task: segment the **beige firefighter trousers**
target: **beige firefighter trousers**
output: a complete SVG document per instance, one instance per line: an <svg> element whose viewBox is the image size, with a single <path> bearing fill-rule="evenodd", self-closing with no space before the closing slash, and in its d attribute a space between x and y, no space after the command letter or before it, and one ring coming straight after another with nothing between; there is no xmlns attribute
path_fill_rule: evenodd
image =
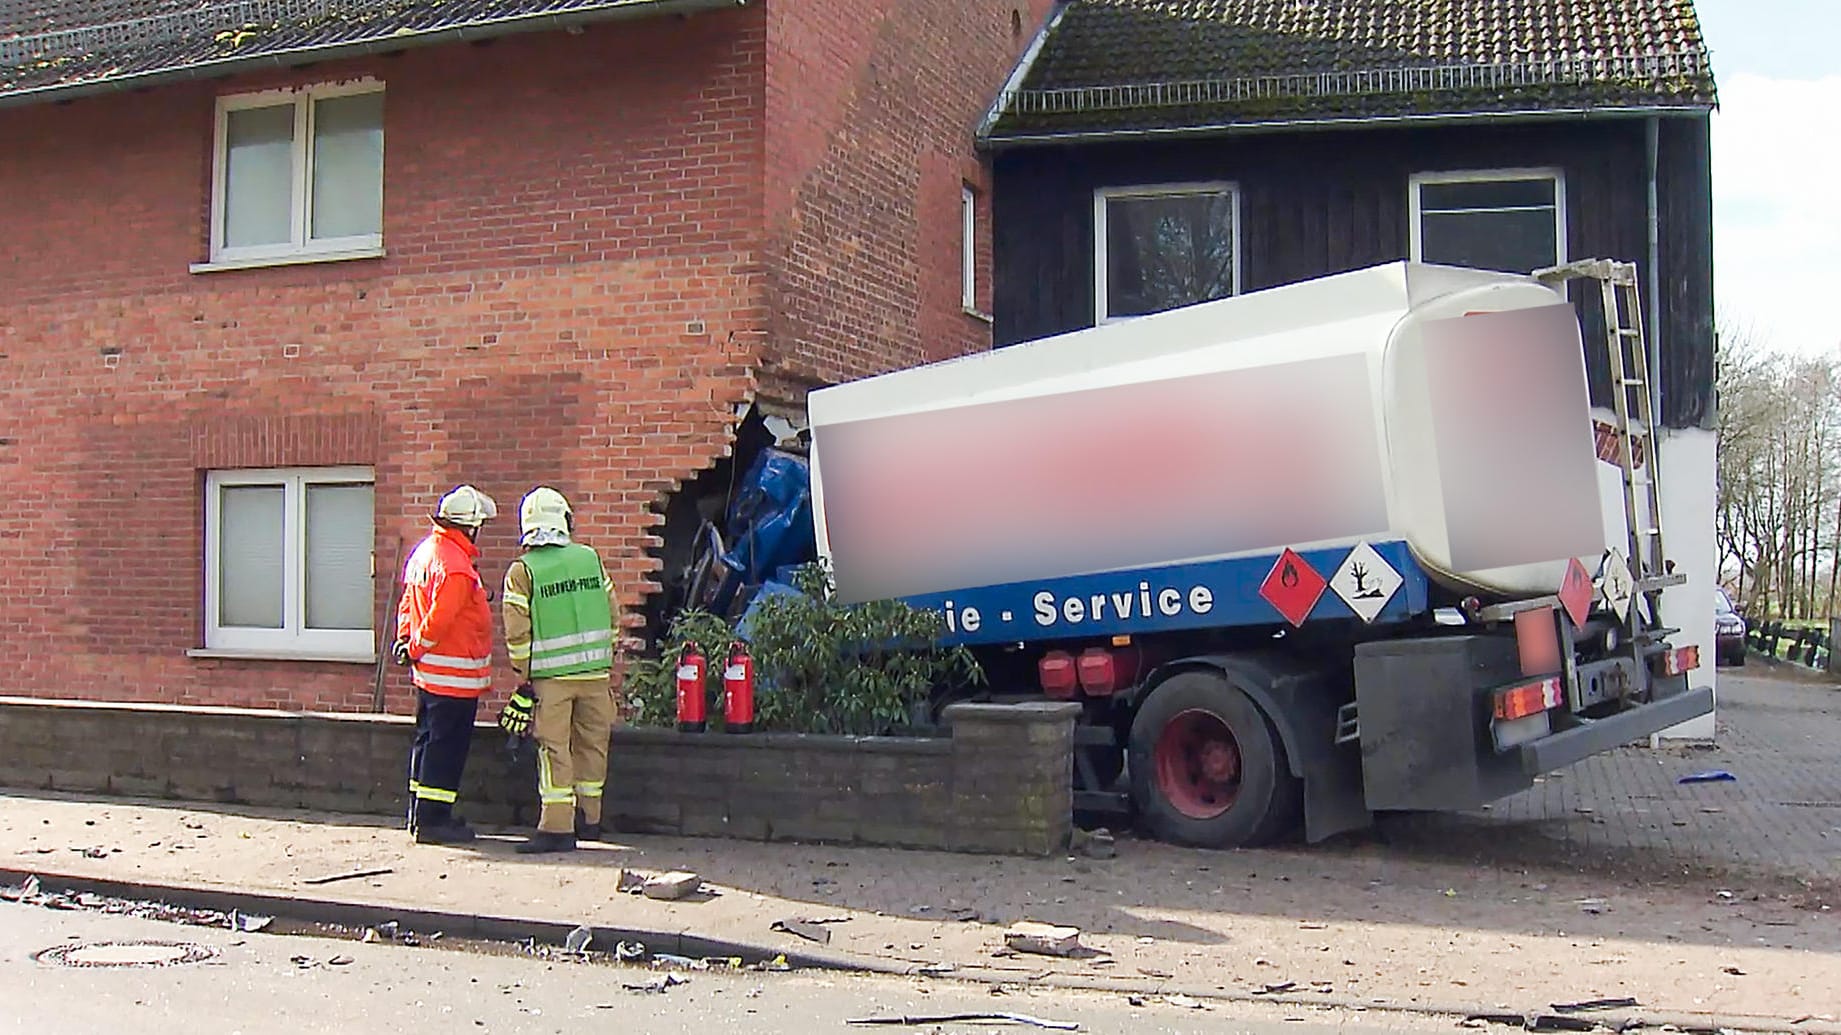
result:
<svg viewBox="0 0 1841 1035"><path fill-rule="evenodd" d="M573 833L575 811L579 807L586 823L600 823L610 735L617 715L608 674L590 679L537 679L531 683L536 701L532 730L537 745L538 785L541 808L538 830L553 833Z"/></svg>

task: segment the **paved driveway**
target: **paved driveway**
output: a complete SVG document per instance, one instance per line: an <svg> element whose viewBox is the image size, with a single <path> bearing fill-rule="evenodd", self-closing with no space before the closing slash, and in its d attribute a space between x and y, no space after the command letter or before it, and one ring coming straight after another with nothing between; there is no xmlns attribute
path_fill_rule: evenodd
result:
<svg viewBox="0 0 1841 1035"><path fill-rule="evenodd" d="M1476 814L1394 817L1382 826L1383 836L1400 850L1487 862L1541 862L1650 878L1684 874L1739 877L1831 892L1841 886L1841 689L1811 679L1774 673L1754 662L1740 674L1723 668L1719 678L1718 732L1715 745L1665 745L1655 750L1635 746L1604 754L1547 777L1533 789ZM1680 784L1681 776L1722 769L1737 777L1731 782Z"/></svg>

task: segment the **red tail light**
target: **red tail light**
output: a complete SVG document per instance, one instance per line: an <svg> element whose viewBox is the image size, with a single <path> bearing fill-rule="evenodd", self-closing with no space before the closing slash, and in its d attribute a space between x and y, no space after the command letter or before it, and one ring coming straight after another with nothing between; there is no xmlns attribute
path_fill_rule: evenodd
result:
<svg viewBox="0 0 1841 1035"><path fill-rule="evenodd" d="M1522 718L1559 707L1566 701L1559 677L1553 677L1495 692L1494 698L1494 717L1500 720L1512 720Z"/></svg>
<svg viewBox="0 0 1841 1035"><path fill-rule="evenodd" d="M1691 645L1669 651L1662 656L1664 674L1671 676L1682 675L1700 666L1698 646Z"/></svg>

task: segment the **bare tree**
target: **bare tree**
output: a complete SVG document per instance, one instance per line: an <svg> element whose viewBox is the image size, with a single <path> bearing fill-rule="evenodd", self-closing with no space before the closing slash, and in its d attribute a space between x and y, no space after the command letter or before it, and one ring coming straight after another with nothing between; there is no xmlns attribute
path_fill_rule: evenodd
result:
<svg viewBox="0 0 1841 1035"><path fill-rule="evenodd" d="M1832 358L1790 357L1766 350L1754 334L1729 328L1723 333L1719 383L1717 535L1722 571L1736 577L1739 598L1755 613L1803 619L1834 611L1839 566L1835 549L1841 544L1841 366Z"/></svg>

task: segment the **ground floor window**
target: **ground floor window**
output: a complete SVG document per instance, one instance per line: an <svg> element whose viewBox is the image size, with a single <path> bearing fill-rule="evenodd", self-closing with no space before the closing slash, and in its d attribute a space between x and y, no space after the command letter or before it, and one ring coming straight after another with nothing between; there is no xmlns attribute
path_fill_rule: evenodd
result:
<svg viewBox="0 0 1841 1035"><path fill-rule="evenodd" d="M1101 323L1226 297L1239 292L1238 192L1232 183L1201 183L1101 189L1095 196L1095 255L1096 321Z"/></svg>
<svg viewBox="0 0 1841 1035"><path fill-rule="evenodd" d="M1566 262L1564 180L1558 170L1537 169L1425 173L1410 178L1411 256L1414 261L1522 273Z"/></svg>
<svg viewBox="0 0 1841 1035"><path fill-rule="evenodd" d="M374 473L367 467L212 471L207 474L205 528L205 648L288 657L294 655L371 657L375 650L373 622Z"/></svg>

